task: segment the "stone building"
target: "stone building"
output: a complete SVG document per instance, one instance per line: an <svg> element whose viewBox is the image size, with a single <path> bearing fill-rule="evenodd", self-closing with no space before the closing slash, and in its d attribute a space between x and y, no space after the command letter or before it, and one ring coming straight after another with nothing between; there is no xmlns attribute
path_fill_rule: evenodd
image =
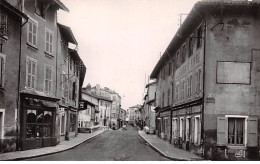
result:
<svg viewBox="0 0 260 164"><path fill-rule="evenodd" d="M10 15L13 10L17 18L12 15L6 19L10 25L10 36L7 36L11 42L7 41L5 44L9 46L8 50L4 53L14 52L16 56L10 54L9 59L5 58L9 65L4 67L9 69L10 73L5 73L5 80L10 81L6 86L11 85L12 91L17 93L17 97L6 97L10 94L8 89L4 95L9 101L17 101L9 104L13 104L7 114L1 115L7 118L9 123L1 124L7 127L5 131L8 136L15 136L15 140L16 144L13 144L14 137L12 137L12 141L8 141L9 145L5 145L10 151L17 150L23 150L51 146L58 144L66 134L68 139L76 134L77 130L77 112L80 92L84 79L86 69L76 50L68 49L68 42L77 43L69 27L57 23L57 11L60 9L68 11L67 7L58 0L51 0L47 1L39 0L23 0L19 1L13 0L2 0L0 4L7 4ZM61 116L61 112L66 111L62 105L68 106L68 113L65 118ZM65 101L69 103L64 105L64 97L65 93L68 95ZM17 78L12 79L11 74ZM25 17L22 21L19 17ZM66 75L69 80L63 78ZM7 133L7 129L12 130ZM15 103L18 106L14 107ZM16 47L9 47L11 45ZM66 120L66 123L62 123Z"/></svg>
<svg viewBox="0 0 260 164"><path fill-rule="evenodd" d="M187 17L177 32L155 67L151 75L151 79L156 79L157 84L156 93L156 118L157 130L160 137L181 148L199 155L207 159L232 159L251 158L259 156L259 121L260 117L259 106L259 64L260 60L259 55L259 19L260 3L257 1L201 1L196 3Z"/></svg>
<svg viewBox="0 0 260 164"><path fill-rule="evenodd" d="M7 2L2 0L0 3L0 60L0 153L12 151L15 151L17 147L17 143L19 126L18 120L19 98L20 95L19 90L20 87L19 82L21 80L20 71L19 67L21 63L21 30L23 26L27 26L25 24L28 19L28 17L17 9Z"/></svg>

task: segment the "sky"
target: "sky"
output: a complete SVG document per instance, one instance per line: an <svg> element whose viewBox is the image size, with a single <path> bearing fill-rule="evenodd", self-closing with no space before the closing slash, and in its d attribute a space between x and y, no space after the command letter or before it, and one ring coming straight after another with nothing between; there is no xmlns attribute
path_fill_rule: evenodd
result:
<svg viewBox="0 0 260 164"><path fill-rule="evenodd" d="M61 0L70 11L66 12L59 9L58 16L58 22L70 27L78 43L78 52L87 69L83 86L84 88L89 83L93 86L99 83L102 88L107 87L117 92L121 97L122 108L126 110L130 107L142 103L145 85L147 84L148 78L160 58L160 54L163 54L179 27L179 14L188 14L197 0Z"/></svg>

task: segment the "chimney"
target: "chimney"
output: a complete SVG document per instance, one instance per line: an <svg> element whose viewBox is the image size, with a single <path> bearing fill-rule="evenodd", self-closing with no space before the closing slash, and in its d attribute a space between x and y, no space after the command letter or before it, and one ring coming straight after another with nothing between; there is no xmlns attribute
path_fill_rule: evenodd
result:
<svg viewBox="0 0 260 164"><path fill-rule="evenodd" d="M91 86L89 82L86 88L87 93L91 93Z"/></svg>

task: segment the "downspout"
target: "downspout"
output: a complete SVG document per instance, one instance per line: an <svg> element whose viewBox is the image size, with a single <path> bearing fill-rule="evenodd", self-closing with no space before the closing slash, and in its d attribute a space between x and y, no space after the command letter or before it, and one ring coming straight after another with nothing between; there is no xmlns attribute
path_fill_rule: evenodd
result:
<svg viewBox="0 0 260 164"><path fill-rule="evenodd" d="M59 37L58 28L57 22L56 20L57 32L56 46L57 47L56 50L56 84L55 95L57 98L57 90L58 84L57 80L58 72L58 64L57 60L58 56L58 35ZM57 18L56 19L57 21Z"/></svg>
<svg viewBox="0 0 260 164"><path fill-rule="evenodd" d="M20 148L20 141L19 143L20 135L19 137L20 133L20 120L21 122L20 117L20 89L21 83L20 85L21 73L21 59L22 51L21 53L22 45L22 27L28 22L28 18L27 20L26 18L24 23L22 23L23 18L20 18L22 24L20 26L20 42L19 59L18 76L18 81L17 98L17 114L16 118L17 116L16 127L16 146L17 144L16 148L17 152Z"/></svg>
<svg viewBox="0 0 260 164"><path fill-rule="evenodd" d="M206 21L207 17L207 9L206 10L205 16L206 15L204 18L204 45L203 56L204 54L203 59L203 88L202 105L202 113L201 130L201 143L203 147L202 151L201 154L202 152L202 157L204 157L204 153L205 147L204 142L205 144L204 140L205 136L204 129L204 116L205 112L204 114L205 106L205 78L206 80L205 75L205 68L206 52L205 54L206 50L206 43L207 25Z"/></svg>
<svg viewBox="0 0 260 164"><path fill-rule="evenodd" d="M205 150L204 139L205 138L204 135L205 135L204 132L204 117L205 101L205 63L206 57L205 59L206 55L205 53L206 51L206 39L207 25L206 20L207 16L207 7L206 10L205 14L206 16L202 16L196 9L195 7L194 9L198 15L200 15L201 18L204 19L204 37L201 38L204 38L203 56L203 88L202 99L201 120L201 139L202 151L201 153L203 158L204 154L204 148Z"/></svg>

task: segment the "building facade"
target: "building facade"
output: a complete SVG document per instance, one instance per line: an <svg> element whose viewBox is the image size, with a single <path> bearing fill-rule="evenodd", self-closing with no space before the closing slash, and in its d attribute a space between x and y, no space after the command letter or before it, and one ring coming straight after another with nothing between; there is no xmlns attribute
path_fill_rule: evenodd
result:
<svg viewBox="0 0 260 164"><path fill-rule="evenodd" d="M251 158L259 156L259 126L258 121L260 117L259 109L259 76L257 72L260 61L258 57L259 39L259 21L257 17L259 14L260 5L258 1L202 1L196 3L172 40L151 74L151 78L156 79L157 83L156 94L156 125L159 136L164 139L181 148L199 155L207 159L228 159Z"/></svg>
<svg viewBox="0 0 260 164"><path fill-rule="evenodd" d="M13 60L11 54L8 60L9 66L5 66L5 70L10 66L17 66L18 73L15 67L9 68L17 79L13 79L5 74L4 79L10 81L6 86L12 83L12 91L17 90L17 97L13 99L9 96L8 101L13 100L17 101L17 107L10 109L8 113L0 116L8 118L9 123L1 124L1 126L7 126L11 131L5 129L5 133L15 135L15 138L3 137L12 139L4 146L11 150L2 150L5 151L24 150L50 146L58 144L66 134L68 140L70 136L75 136L77 129L77 111L79 99L79 94L84 78L86 69L76 50L67 49L67 42L76 43L75 39L69 27L64 26L57 23L57 11L60 9L68 11L65 5L58 0L43 1L39 0L23 0L19 1L11 0L4 1L0 2L8 5L8 12L15 11L17 16L20 12L23 19L15 19L13 15L8 16L10 27L10 39L11 43L15 48L9 47L8 51L12 50L17 55ZM70 77L72 85L67 87L66 93L68 94L68 104L64 104L63 100L65 84L70 82L64 79L64 75ZM62 105L69 107L67 115L63 117L61 113L66 111ZM64 56L71 57L66 62ZM4 93L4 97L9 95L9 88L6 95ZM9 63L10 59L15 62L19 63ZM69 94L75 99L70 99ZM9 116L10 111L14 113ZM73 62L73 66L68 63ZM65 68L65 63L67 63L67 68ZM18 37L18 31L21 35ZM5 44L9 44L8 40ZM65 74L62 74L65 69ZM71 67L76 69L70 69ZM18 86L16 89L14 86ZM16 127L14 132L14 126Z"/></svg>
<svg viewBox="0 0 260 164"><path fill-rule="evenodd" d="M21 30L24 25L28 19L28 17L10 4L5 1L0 1L0 57L0 153L14 151L17 149L18 128L19 128L18 120L19 98L19 88L20 72L19 68L21 55Z"/></svg>

